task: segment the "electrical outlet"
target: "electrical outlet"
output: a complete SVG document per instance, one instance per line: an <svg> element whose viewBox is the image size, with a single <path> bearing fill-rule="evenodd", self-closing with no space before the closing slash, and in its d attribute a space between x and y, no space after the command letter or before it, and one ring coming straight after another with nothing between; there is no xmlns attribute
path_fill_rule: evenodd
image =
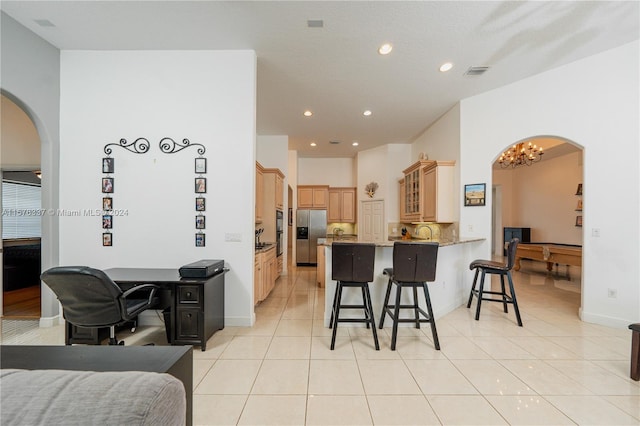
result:
<svg viewBox="0 0 640 426"><path fill-rule="evenodd" d="M472 224L468 224L467 227L467 231L472 232L473 232L473 226Z"/></svg>
<svg viewBox="0 0 640 426"><path fill-rule="evenodd" d="M600 237L600 229L598 228L592 228L592 237Z"/></svg>
<svg viewBox="0 0 640 426"><path fill-rule="evenodd" d="M617 298L617 289L609 288L608 287L607 294L609 298Z"/></svg>
<svg viewBox="0 0 640 426"><path fill-rule="evenodd" d="M242 235L239 233L225 233L225 242L241 242L242 240Z"/></svg>
<svg viewBox="0 0 640 426"><path fill-rule="evenodd" d="M392 233L395 234L397 233L397 228L392 228Z"/></svg>

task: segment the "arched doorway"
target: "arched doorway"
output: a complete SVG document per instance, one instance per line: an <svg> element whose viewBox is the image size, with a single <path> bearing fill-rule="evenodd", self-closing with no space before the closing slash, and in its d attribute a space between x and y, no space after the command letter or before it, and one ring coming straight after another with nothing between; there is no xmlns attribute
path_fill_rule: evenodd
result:
<svg viewBox="0 0 640 426"><path fill-rule="evenodd" d="M543 148L543 155L531 164L516 165L498 162L502 153L497 153L492 170L493 193L492 232L494 242L492 250L494 256L501 256L503 243L513 235L530 244L530 250L540 250L540 255L529 252L531 258L522 258L518 281L536 298L561 298L576 316L581 305L582 285L582 252L583 234L581 225L583 212L582 194L583 170L583 149L570 140L553 136L533 136L513 143L525 143L525 152L529 143ZM560 256L554 252L571 253L570 257Z"/></svg>
<svg viewBox="0 0 640 426"><path fill-rule="evenodd" d="M4 318L25 319L41 319L41 289L39 277L41 270L41 217L38 213L41 209L41 144L38 132L32 120L19 106L6 96L1 95L2 142L2 156L0 166L2 173L2 273L2 312Z"/></svg>

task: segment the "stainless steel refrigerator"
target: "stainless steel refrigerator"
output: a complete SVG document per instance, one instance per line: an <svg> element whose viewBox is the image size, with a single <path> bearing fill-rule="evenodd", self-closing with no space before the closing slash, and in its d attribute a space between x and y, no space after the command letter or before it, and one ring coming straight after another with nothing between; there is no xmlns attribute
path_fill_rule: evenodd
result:
<svg viewBox="0 0 640 426"><path fill-rule="evenodd" d="M296 219L296 261L297 265L313 265L317 264L317 238L326 238L327 219L326 210L304 210L297 210Z"/></svg>

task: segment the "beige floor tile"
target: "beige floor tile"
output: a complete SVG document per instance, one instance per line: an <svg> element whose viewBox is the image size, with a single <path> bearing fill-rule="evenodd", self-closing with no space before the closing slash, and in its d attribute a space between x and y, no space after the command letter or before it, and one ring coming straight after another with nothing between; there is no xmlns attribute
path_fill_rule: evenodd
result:
<svg viewBox="0 0 640 426"><path fill-rule="evenodd" d="M276 395L295 395L297 394L306 395L309 375L309 360L265 360L261 366L251 393L265 395L269 394Z"/></svg>
<svg viewBox="0 0 640 426"><path fill-rule="evenodd" d="M334 350L330 350L331 336L325 337L312 337L311 352L311 359L320 359L335 360L339 359L346 360L351 360L355 359L355 353L351 342L351 338L347 336L337 336Z"/></svg>
<svg viewBox="0 0 640 426"><path fill-rule="evenodd" d="M435 348L433 340L429 337L422 335L423 336L411 337L397 337L396 344L396 350L403 359L446 359L446 357L442 351ZM441 347L442 345L442 339L440 339ZM389 346L391 341L389 336Z"/></svg>
<svg viewBox="0 0 640 426"><path fill-rule="evenodd" d="M305 421L306 403L306 395L251 395L248 399L245 407L239 420L238 425L303 425Z"/></svg>
<svg viewBox="0 0 640 426"><path fill-rule="evenodd" d="M604 395L640 395L640 387L638 383L628 378L624 378L617 376L595 364L589 361L583 360L548 360L547 363L561 372L576 382L588 389L595 394Z"/></svg>
<svg viewBox="0 0 640 426"><path fill-rule="evenodd" d="M271 342L265 358L268 359L303 359L307 360L310 359L311 347L311 337L298 337L274 336Z"/></svg>
<svg viewBox="0 0 640 426"><path fill-rule="evenodd" d="M262 359L264 358L272 339L272 336L235 336L227 346L221 355L219 359Z"/></svg>
<svg viewBox="0 0 640 426"><path fill-rule="evenodd" d="M536 394L532 389L516 377L497 361L493 360L453 360L452 362L465 377L482 395L521 395Z"/></svg>
<svg viewBox="0 0 640 426"><path fill-rule="evenodd" d="M203 425L234 425L238 422L244 406L247 399L247 395L196 395L193 396L193 424L196 426Z"/></svg>
<svg viewBox="0 0 640 426"><path fill-rule="evenodd" d="M422 425L440 425L438 418L424 396L402 395L368 395L367 398L374 424L379 425L393 425L404 426L411 425L415 426Z"/></svg>
<svg viewBox="0 0 640 426"><path fill-rule="evenodd" d="M467 337L458 337L452 336L445 339L440 339L441 352L449 359L491 359L491 356L484 351Z"/></svg>
<svg viewBox="0 0 640 426"><path fill-rule="evenodd" d="M313 322L312 336L331 336L333 329L327 327L324 323L324 319L314 319ZM350 336L348 328L343 326L341 327L339 326L337 330L337 336Z"/></svg>
<svg viewBox="0 0 640 426"><path fill-rule="evenodd" d="M358 360L358 365L366 395L402 395L421 394L420 390L404 362L401 360Z"/></svg>
<svg viewBox="0 0 640 426"><path fill-rule="evenodd" d="M593 393L548 364L546 362L538 360L503 360L499 362L505 366L508 370L539 394L544 395L590 395Z"/></svg>
<svg viewBox="0 0 640 426"><path fill-rule="evenodd" d="M630 379L630 360L603 360L605 361L592 360L591 362L612 373L619 377L626 379ZM640 386L640 382L635 382L639 386Z"/></svg>
<svg viewBox="0 0 640 426"><path fill-rule="evenodd" d="M483 396L463 395L454 396L444 395L430 395L427 398L435 413L444 425L459 425L463 426L476 425L503 425L508 423L504 419L491 405Z"/></svg>
<svg viewBox="0 0 640 426"><path fill-rule="evenodd" d="M531 337L510 337L509 340L524 349L538 359L576 359L579 357L576 354L550 341L544 337L536 336Z"/></svg>
<svg viewBox="0 0 640 426"><path fill-rule="evenodd" d="M256 360L218 360L205 376L195 390L193 394L226 394L247 395L249 394L257 376L262 361Z"/></svg>
<svg viewBox="0 0 640 426"><path fill-rule="evenodd" d="M478 392L469 381L465 378L449 360L406 360L405 362L418 385L425 395L450 394L477 394Z"/></svg>
<svg viewBox="0 0 640 426"><path fill-rule="evenodd" d="M279 322L279 319L273 319L262 318L258 317L253 327L248 328L244 328L235 335L250 336L266 336L271 337L274 333L277 326Z"/></svg>
<svg viewBox="0 0 640 426"><path fill-rule="evenodd" d="M283 319L280 322L275 332L275 336L311 336L311 333L313 320L309 319L297 319L287 320Z"/></svg>
<svg viewBox="0 0 640 426"><path fill-rule="evenodd" d="M576 353L581 358L592 360L622 360L629 359L629 353L625 355L616 352L607 348L603 345L592 341L585 337L549 337L549 340L572 352Z"/></svg>
<svg viewBox="0 0 640 426"><path fill-rule="evenodd" d="M379 335L379 344L380 350L375 350L373 339L370 337L351 338L351 341L356 359L375 359L379 360L384 359L400 359L400 355L398 351L391 351L390 346L390 338L384 335Z"/></svg>
<svg viewBox="0 0 640 426"><path fill-rule="evenodd" d="M562 425L576 425L573 421L547 401L541 396L528 396L488 396L486 397L489 402L501 415L509 424L520 425L551 425L555 426Z"/></svg>
<svg viewBox="0 0 640 426"><path fill-rule="evenodd" d="M535 357L523 348L515 344L506 337L471 337L470 340L493 358L496 359L533 359Z"/></svg>
<svg viewBox="0 0 640 426"><path fill-rule="evenodd" d="M216 361L211 359L193 359L193 388L194 390L209 371Z"/></svg>
<svg viewBox="0 0 640 426"><path fill-rule="evenodd" d="M356 361L344 360L311 360L309 371L309 385L308 390L309 394L322 395L364 395L364 390L361 377Z"/></svg>
<svg viewBox="0 0 640 426"><path fill-rule="evenodd" d="M576 423L582 425L637 425L639 421L599 396L546 396L544 398Z"/></svg>
<svg viewBox="0 0 640 426"><path fill-rule="evenodd" d="M624 396L603 396L603 398L622 410L626 413L632 416L640 423L640 396L634 395L626 395Z"/></svg>
<svg viewBox="0 0 640 426"><path fill-rule="evenodd" d="M356 425L360 426L373 424L365 396L348 396L344 395L334 396L317 395L312 394L308 396L306 424L310 426L316 425L321 426L332 425L336 426L341 425Z"/></svg>
<svg viewBox="0 0 640 426"><path fill-rule="evenodd" d="M215 359L219 358L222 353L226 348L233 338L233 335L227 335L216 333L207 341L206 351L202 351L198 348L194 348L193 353L193 359Z"/></svg>

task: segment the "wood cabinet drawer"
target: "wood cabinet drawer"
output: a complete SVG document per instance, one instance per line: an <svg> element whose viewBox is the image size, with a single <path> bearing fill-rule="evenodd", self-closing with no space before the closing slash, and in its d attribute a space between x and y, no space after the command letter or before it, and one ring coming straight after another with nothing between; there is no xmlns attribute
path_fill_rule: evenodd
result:
<svg viewBox="0 0 640 426"><path fill-rule="evenodd" d="M201 314L200 310L196 308L179 308L177 311L176 336L176 340L189 339L199 339L201 336L201 326L202 328Z"/></svg>
<svg viewBox="0 0 640 426"><path fill-rule="evenodd" d="M200 292L200 286L180 286L178 290L178 295L177 293L178 300L178 304L199 305L201 301Z"/></svg>

